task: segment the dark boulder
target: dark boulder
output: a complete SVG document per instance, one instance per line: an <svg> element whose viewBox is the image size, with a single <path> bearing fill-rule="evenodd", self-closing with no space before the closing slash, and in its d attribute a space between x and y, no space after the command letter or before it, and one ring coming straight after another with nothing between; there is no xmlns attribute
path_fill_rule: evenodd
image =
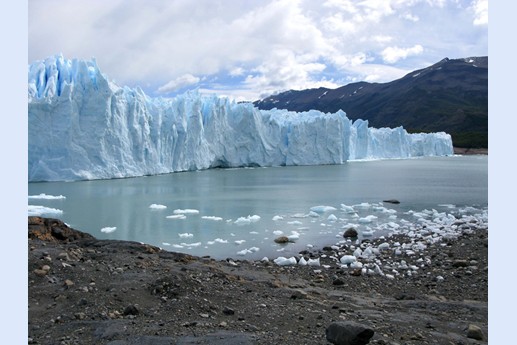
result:
<svg viewBox="0 0 517 345"><path fill-rule="evenodd" d="M329 325L326 330L326 339L333 344L340 345L360 345L367 344L374 335L374 331L367 326L357 323L350 321L345 321L341 322L335 322Z"/></svg>

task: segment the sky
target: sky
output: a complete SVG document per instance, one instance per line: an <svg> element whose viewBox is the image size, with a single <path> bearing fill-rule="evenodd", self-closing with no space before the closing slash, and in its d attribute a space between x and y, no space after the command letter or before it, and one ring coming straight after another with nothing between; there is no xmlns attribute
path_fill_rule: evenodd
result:
<svg viewBox="0 0 517 345"><path fill-rule="evenodd" d="M67 59L95 59L102 72L120 86L140 87L150 96L170 97L191 89L233 98L238 101L254 101L282 91L322 87L333 88L357 81L386 82L397 79L414 70L427 67L445 58L462 58L488 55L488 0L250 0L143 0L28 0L28 64L60 53Z"/></svg>

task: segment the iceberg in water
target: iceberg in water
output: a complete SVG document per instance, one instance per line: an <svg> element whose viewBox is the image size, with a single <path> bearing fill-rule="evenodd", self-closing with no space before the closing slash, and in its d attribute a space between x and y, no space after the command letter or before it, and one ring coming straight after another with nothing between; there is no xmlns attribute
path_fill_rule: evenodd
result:
<svg viewBox="0 0 517 345"><path fill-rule="evenodd" d="M409 134L402 128L369 128L367 121L358 120L353 123L342 110L331 114L313 111L299 113L275 109L266 111L257 109L250 103L237 103L228 99L214 96L205 97L193 91L170 99L148 97L140 88L121 87L110 81L99 69L95 60L68 60L59 55L28 65L28 181L51 181L105 179L147 175L222 167L340 164L350 160L452 155L453 151L451 137L447 133Z"/></svg>

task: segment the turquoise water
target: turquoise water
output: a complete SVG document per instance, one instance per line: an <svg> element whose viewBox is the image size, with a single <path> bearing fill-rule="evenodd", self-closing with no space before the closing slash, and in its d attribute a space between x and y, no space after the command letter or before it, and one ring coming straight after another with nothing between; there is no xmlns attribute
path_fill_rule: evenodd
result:
<svg viewBox="0 0 517 345"><path fill-rule="evenodd" d="M286 256L311 246L317 248L337 242L344 228L349 224L357 224L358 217L371 215L378 217L371 223L362 226L367 231L374 230L376 236L384 235L385 231L375 231L381 224L411 220L410 209L417 212L428 208L452 213L463 207L488 208L488 156L455 156L417 159L352 162L341 165L238 169L221 169L122 179L72 182L29 183L29 196L46 195L61 197L56 199L29 198L29 205L49 208L42 215L61 219L74 228L91 233L98 238L130 240L152 244L166 249L198 255L209 255L218 259L230 257L252 259L267 257ZM280 235L290 235L297 239L295 243L280 245L273 242ZM308 216L312 207L321 205L334 207L325 212ZM341 204L356 205L357 217L341 210ZM398 199L400 204L381 203L387 199ZM167 208L157 209L149 208L153 203ZM389 212L378 212L382 205Z"/></svg>

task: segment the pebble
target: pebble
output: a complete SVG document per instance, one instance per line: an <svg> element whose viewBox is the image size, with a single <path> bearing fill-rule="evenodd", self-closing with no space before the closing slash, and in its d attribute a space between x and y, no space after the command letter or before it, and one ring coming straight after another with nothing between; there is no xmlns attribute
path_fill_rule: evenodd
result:
<svg viewBox="0 0 517 345"><path fill-rule="evenodd" d="M74 284L74 282L68 279L67 278L64 282L64 285L68 288L72 287Z"/></svg>
<svg viewBox="0 0 517 345"><path fill-rule="evenodd" d="M41 269L37 269L33 270L34 273L39 276L43 276L47 275L48 271Z"/></svg>
<svg viewBox="0 0 517 345"><path fill-rule="evenodd" d="M475 339L478 340L482 340L484 336L482 330L478 326L471 324L468 326L467 333L467 338Z"/></svg>

